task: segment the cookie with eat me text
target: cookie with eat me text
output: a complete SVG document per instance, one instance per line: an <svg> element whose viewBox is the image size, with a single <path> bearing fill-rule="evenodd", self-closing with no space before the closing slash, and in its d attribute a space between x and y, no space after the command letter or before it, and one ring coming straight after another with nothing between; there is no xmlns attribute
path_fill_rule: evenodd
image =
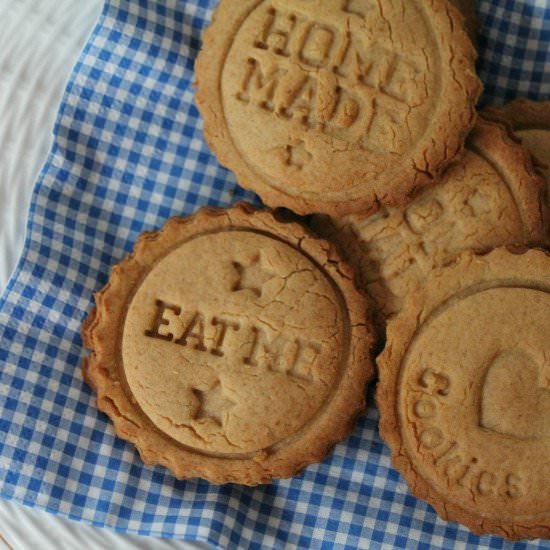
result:
<svg viewBox="0 0 550 550"><path fill-rule="evenodd" d="M364 298L354 286L352 272L330 245L296 223L284 223L271 211L255 209L243 203L228 209L204 208L191 217L170 219L160 231L142 234L130 255L113 268L108 284L95 297L96 307L85 322L82 336L92 352L84 364L85 379L96 390L98 407L112 419L117 435L135 444L145 464L163 464L179 478L203 478L216 483L230 482L253 485L295 475L307 465L322 461L334 446L351 432L356 416L365 408L365 386L374 374L370 353L373 335Z"/></svg>

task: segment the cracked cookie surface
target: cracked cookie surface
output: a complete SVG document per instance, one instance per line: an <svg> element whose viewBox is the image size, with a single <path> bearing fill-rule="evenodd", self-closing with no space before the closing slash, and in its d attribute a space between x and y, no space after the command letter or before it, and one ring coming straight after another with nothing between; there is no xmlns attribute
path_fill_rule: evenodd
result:
<svg viewBox="0 0 550 550"><path fill-rule="evenodd" d="M423 289L413 294L399 314L389 322L386 348L378 359L380 377L376 397L380 410L380 433L391 448L393 464L403 475L415 495L431 504L443 519L461 522L478 534L493 534L512 539L550 537L550 340L550 255L542 250L516 251L498 249L482 257L466 252L451 266L433 273L425 282Z"/></svg>
<svg viewBox="0 0 550 550"><path fill-rule="evenodd" d="M503 126L481 118L467 141L465 154L446 171L437 185L424 191L406 209L386 208L371 217L349 216L339 219L320 216L314 218L313 227L316 232L335 243L349 262L354 266L359 276L359 285L374 301L380 314L378 323L382 328L386 318L399 311L406 296L421 286L432 269L448 264L461 252L469 249L484 252L498 246L546 243L548 218L546 213L544 180L536 173L530 154L513 139Z"/></svg>
<svg viewBox="0 0 550 550"><path fill-rule="evenodd" d="M205 122L205 137L221 163L234 171L240 184L258 193L267 205L288 207L300 214L319 212L334 214L374 212L382 204L406 204L416 190L431 182L460 152L476 117L474 108L481 89L474 67L476 53L462 25L462 15L446 0L381 1L369 0L222 0L204 37L203 48L196 62L197 103Z"/></svg>
<svg viewBox="0 0 550 550"><path fill-rule="evenodd" d="M315 238L298 224L278 222L274 214L242 204L230 209L203 209L190 218L174 218L159 232L142 235L132 254L114 268L108 285L96 297L97 307L86 323L82 334L93 352L85 365L85 378L98 392L98 406L112 418L118 435L135 443L145 462L165 464L179 478L202 477L215 482L261 483L277 477L289 477L308 464L322 460L333 445L349 433L355 417L364 407L364 389L373 372L369 354L371 339L365 302L353 285L351 271L334 254L328 243Z"/></svg>

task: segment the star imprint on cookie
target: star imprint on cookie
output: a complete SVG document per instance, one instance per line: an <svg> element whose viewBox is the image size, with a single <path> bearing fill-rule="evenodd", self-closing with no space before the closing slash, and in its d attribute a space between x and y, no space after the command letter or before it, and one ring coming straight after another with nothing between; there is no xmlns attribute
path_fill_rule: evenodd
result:
<svg viewBox="0 0 550 550"><path fill-rule="evenodd" d="M200 405L195 416L194 420L210 419L220 426L222 426L225 413L237 404L227 397L224 392L220 381L218 380L211 388L205 391L195 388L192 391L199 401Z"/></svg>
<svg viewBox="0 0 550 550"><path fill-rule="evenodd" d="M275 277L275 275L262 267L261 262L261 256L259 252L249 265L245 266L238 262L233 262L233 266L239 275L239 279L235 284L232 289L233 292L244 290L250 290L258 297L262 297L262 289L264 284Z"/></svg>

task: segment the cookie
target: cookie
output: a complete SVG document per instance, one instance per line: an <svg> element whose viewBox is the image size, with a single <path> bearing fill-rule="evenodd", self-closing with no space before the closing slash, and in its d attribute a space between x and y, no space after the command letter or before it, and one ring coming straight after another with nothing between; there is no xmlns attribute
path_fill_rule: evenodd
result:
<svg viewBox="0 0 550 550"><path fill-rule="evenodd" d="M359 275L359 285L374 301L380 313L378 324L383 328L386 317L400 310L406 296L422 285L427 274L435 267L441 267L452 261L456 255L465 250L487 251L495 247L512 244L540 243L545 240L547 220L544 204L544 182L534 169L530 154L516 142L502 125L480 118L466 145L465 155L444 173L439 183L423 192L405 209L385 208L374 216L365 218L353 215L342 218L315 217L312 224L315 231L336 244L344 255L355 267Z"/></svg>
<svg viewBox="0 0 550 550"><path fill-rule="evenodd" d="M541 250L513 253L505 249L498 249L485 256L464 255L455 264L428 277L422 290L414 294L399 314L389 322L386 348L378 360L380 379L376 396L380 411L380 433L391 448L393 464L405 478L415 496L429 502L443 519L461 522L477 534L493 534L512 539L550 537L550 303L550 256Z"/></svg>
<svg viewBox="0 0 550 550"><path fill-rule="evenodd" d="M233 171L241 185L258 193L267 205L287 207L300 214L319 212L338 215L354 212L372 213L382 204L406 204L416 190L431 182L460 151L476 117L474 109L481 87L474 68L476 53L462 26L462 15L445 0L385 0L383 4L370 0L222 0L204 37L203 47L196 64L197 104L203 116L205 137L221 163Z"/></svg>
<svg viewBox="0 0 550 550"><path fill-rule="evenodd" d="M539 168L545 176L547 181L550 186L550 101L535 102L523 99L519 99L504 106L486 108L485 112L487 116L506 122L521 139L523 144L531 151L539 162ZM550 188L546 198L550 198Z"/></svg>
<svg viewBox="0 0 550 550"><path fill-rule="evenodd" d="M143 234L132 253L113 269L108 285L95 296L97 306L84 325L83 338L93 352L84 365L85 378L97 393L97 406L112 419L117 434L136 445L145 464L163 464L179 478L204 478L215 483L231 482L252 485L294 475L306 466L322 460L337 442L347 436L365 405L365 385L374 373L370 358L371 336L364 299L352 284L353 274L326 242L318 239L298 224L278 222L274 214L242 204L229 209L203 209L189 218L172 218L160 232Z"/></svg>
<svg viewBox="0 0 550 550"><path fill-rule="evenodd" d="M467 32L474 43L477 41L477 36L480 24L476 12L476 4L475 0L450 0L454 6L458 8L464 17L464 24Z"/></svg>

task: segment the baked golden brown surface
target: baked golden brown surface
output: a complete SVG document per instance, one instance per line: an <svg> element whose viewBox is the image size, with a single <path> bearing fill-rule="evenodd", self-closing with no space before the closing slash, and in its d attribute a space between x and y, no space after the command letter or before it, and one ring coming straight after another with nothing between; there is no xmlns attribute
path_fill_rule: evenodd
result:
<svg viewBox="0 0 550 550"><path fill-rule="evenodd" d="M445 0L385 0L383 4L360 0L331 1L249 0L222 0L204 37L203 48L196 63L197 103L204 119L205 137L221 163L234 171L240 184L258 193L267 205L288 207L300 214L319 212L340 215L352 212L372 213L382 205L406 205L416 190L430 183L462 150L465 138L476 121L475 107L481 88L475 69L475 51L462 25L462 15Z"/></svg>
<svg viewBox="0 0 550 550"><path fill-rule="evenodd" d="M384 208L376 215L366 218L354 215L341 218L315 217L312 226L319 234L335 243L359 274L360 287L373 299L379 312L379 324L383 327L385 318L399 311L405 298L423 284L432 269L448 264L461 252L469 249L481 252L487 251L497 246L546 242L548 219L545 206L545 185L543 179L535 172L530 153L516 142L503 126L480 118L476 127L468 139L465 154L448 169L437 184L423 192L406 209Z"/></svg>
<svg viewBox="0 0 550 550"><path fill-rule="evenodd" d="M386 348L378 360L380 379L377 391L381 435L391 447L393 463L406 479L413 493L431 504L443 519L461 522L478 534L494 533L510 539L550 537L550 390L550 255L540 249L513 253L505 249L498 249L483 257L466 253L451 267L436 271L428 277L422 289L413 294L401 312L389 323Z"/></svg>
<svg viewBox="0 0 550 550"><path fill-rule="evenodd" d="M533 154L538 162L538 167L548 182L547 193L547 201L550 200L550 101L541 101L537 102L524 99L519 99L502 106L491 106L484 110L485 115L508 124L515 133L522 141L523 145Z"/></svg>
<svg viewBox="0 0 550 550"><path fill-rule="evenodd" d="M86 345L94 351L85 364L85 377L98 394L98 407L112 418L118 435L134 443L146 464L164 464L179 478L201 477L217 483L230 482L255 484L293 475L312 462L319 462L353 428L355 417L365 406L365 386L374 373L370 357L372 338L365 302L352 283L353 274L326 242L318 239L297 223L281 223L271 211L258 211L243 203L229 209L205 208L189 218L172 218L160 232L143 234L131 255L114 268L108 284L96 297L97 307L82 330Z"/></svg>

